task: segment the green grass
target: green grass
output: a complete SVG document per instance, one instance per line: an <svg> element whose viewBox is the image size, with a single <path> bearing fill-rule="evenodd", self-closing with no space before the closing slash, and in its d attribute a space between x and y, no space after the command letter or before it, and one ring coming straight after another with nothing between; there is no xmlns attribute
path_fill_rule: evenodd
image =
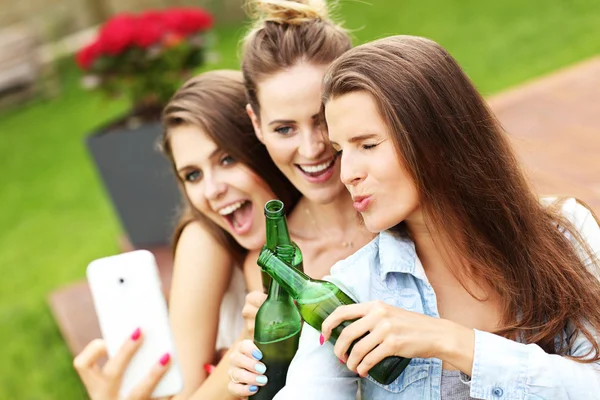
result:
<svg viewBox="0 0 600 400"><path fill-rule="evenodd" d="M85 393L71 366L71 356L67 350L46 304L46 296L53 288L84 278L86 264L91 260L118 251L116 241L120 228L84 147L83 138L96 127L122 113L128 107L123 101L109 101L79 88L78 73L71 62L62 67L63 92L58 99L43 101L0 115L0 272L0 360L0 399L70 399L85 398ZM544 0L487 2L470 0L423 0L417 1L373 0L371 5L356 1L341 2L341 16L359 42L394 34L411 34L427 36L441 43L456 57L484 94L488 95L572 63L600 53L600 2ZM217 45L221 61L212 67L237 68L236 45L242 30L238 28L219 28Z"/></svg>

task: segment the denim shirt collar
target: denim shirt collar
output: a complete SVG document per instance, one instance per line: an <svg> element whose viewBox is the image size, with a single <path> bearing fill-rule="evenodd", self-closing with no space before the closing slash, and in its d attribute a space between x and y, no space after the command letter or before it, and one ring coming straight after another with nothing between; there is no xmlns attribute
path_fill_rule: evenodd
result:
<svg viewBox="0 0 600 400"><path fill-rule="evenodd" d="M385 281L387 274L393 272L410 274L424 282L428 282L425 272L422 265L417 256L414 242L408 238L398 236L386 231L380 233L377 240L378 250L380 261L380 280Z"/></svg>

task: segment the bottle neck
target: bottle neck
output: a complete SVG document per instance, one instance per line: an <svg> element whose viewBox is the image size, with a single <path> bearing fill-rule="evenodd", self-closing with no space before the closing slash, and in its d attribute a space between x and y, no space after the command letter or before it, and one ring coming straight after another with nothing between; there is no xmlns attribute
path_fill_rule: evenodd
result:
<svg viewBox="0 0 600 400"><path fill-rule="evenodd" d="M271 250L275 251L277 245L291 245L292 243L289 233L285 217L286 216L282 213L278 216L266 216L266 242L265 246Z"/></svg>
<svg viewBox="0 0 600 400"><path fill-rule="evenodd" d="M268 299L278 301L282 301L280 302L286 301L291 297L289 293L275 280L272 280L270 286L268 294Z"/></svg>
<svg viewBox="0 0 600 400"><path fill-rule="evenodd" d="M282 302L286 302L292 300L290 295L276 280L271 280L271 284L269 289L268 298L278 301ZM295 255L294 247L288 245L284 247L282 254L278 254L280 260L287 264L287 265L291 266Z"/></svg>
<svg viewBox="0 0 600 400"><path fill-rule="evenodd" d="M272 250L264 247L259 256L257 262L258 265L273 278L272 286L276 282L280 288L282 288L294 298L298 298L300 294L311 281L311 280L306 274L288 266L284 261L279 259ZM271 294L272 290L270 290L269 297Z"/></svg>

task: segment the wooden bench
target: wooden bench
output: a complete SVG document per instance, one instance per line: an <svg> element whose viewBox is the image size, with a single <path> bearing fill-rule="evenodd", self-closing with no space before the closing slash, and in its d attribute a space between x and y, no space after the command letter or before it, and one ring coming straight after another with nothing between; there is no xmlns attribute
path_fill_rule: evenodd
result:
<svg viewBox="0 0 600 400"><path fill-rule="evenodd" d="M22 25L17 25L0 29L0 97L1 103L7 104L24 99L33 97L36 92L36 88L41 71L41 65L39 57L39 44L37 38L32 29Z"/></svg>

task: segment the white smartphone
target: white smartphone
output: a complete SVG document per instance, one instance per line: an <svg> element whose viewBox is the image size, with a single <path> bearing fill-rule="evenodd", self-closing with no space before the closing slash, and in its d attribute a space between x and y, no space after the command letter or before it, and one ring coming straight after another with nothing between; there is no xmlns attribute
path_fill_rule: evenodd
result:
<svg viewBox="0 0 600 400"><path fill-rule="evenodd" d="M171 355L170 367L153 392L152 397L170 396L178 393L182 390L183 382L170 327L166 303L161 290L161 284L155 259L151 252L144 250L138 250L92 261L87 268L87 276L102 335L106 343L109 357L113 357L137 327L141 328L143 339L142 347L137 351L126 370L121 384L120 393L124 397L146 376L151 368L167 352Z"/></svg>

